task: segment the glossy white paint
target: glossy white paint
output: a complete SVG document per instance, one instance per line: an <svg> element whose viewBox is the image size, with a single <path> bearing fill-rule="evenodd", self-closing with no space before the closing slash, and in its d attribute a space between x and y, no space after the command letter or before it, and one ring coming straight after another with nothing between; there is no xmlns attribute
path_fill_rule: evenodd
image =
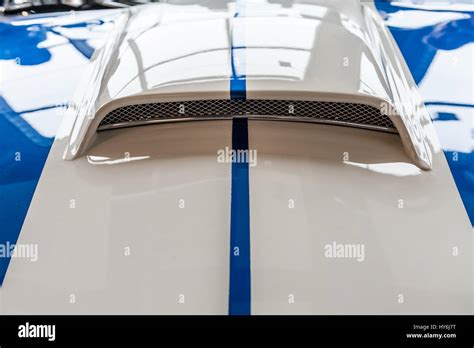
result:
<svg viewBox="0 0 474 348"><path fill-rule="evenodd" d="M421 171L403 149L397 135L343 127L285 122L249 121L249 147L258 151L258 165L250 168L251 251L252 277L252 313L331 314L472 313L472 230L430 121L423 119L423 134L432 154L433 171ZM76 160L64 161L62 155L80 142L80 132L88 127L74 127L75 118L66 118L53 145L20 235L18 244L39 244L38 262L12 258L2 289L0 309L1 313L157 313L226 314L228 302L231 166L217 162L217 151L231 146L231 122L225 121L154 125L100 133ZM273 15L260 19L269 26L262 29L262 36L269 28L278 29L270 23L279 11L286 15L281 20L287 29L300 28L301 33L294 42L279 34L284 50L263 50L269 66L258 63L259 49L249 49L246 63L248 96L258 96L263 90L283 96L283 86L296 95L312 88L305 77L312 74L313 78L330 71L337 74L334 79L345 79L341 85L325 76L326 88L351 91L360 99L369 92L356 89L374 83L361 84L363 74L346 76L326 57L323 62L332 69L320 69L319 56L347 57L363 66L365 49L357 44L364 41L354 33L349 44L343 47L322 34L339 15L328 4L337 4L342 14L351 10L351 2L315 1L315 5L294 3L285 8L270 4L254 6L242 24L256 33L252 38L257 46L261 26L254 25L257 12L267 11ZM158 72L147 79L153 99L159 92L204 97L206 92L229 97L228 62L220 66L217 79L181 83L173 80L186 65L171 59L167 76ZM87 89L97 97L114 91L106 87L100 76L119 78L119 68L126 75L135 68L121 65L110 67L102 59L112 52L129 53L114 46L118 41L112 40L91 66L93 80ZM365 260L329 259L324 256L324 246L335 241L341 243L359 243L365 245ZM180 7L194 13L186 16L182 13L169 18L184 25L199 12L215 25L230 18L234 3L214 12L203 6ZM396 47L391 47L389 52L400 65L393 68L393 80L403 79L406 88L397 98L416 90ZM301 53L310 42L318 43L316 54L303 59L285 45L299 45ZM365 19L349 20L348 24L381 25L368 6ZM145 35L150 29L148 20L133 21ZM143 10L136 14L156 21L156 12ZM155 60L153 41L142 45ZM285 69L278 63L279 55L295 69ZM130 15L124 14L118 25L125 27ZM137 75L137 93L141 93L140 77L146 73ZM453 247L459 247L460 255L453 257ZM404 297L403 305L397 302L401 293ZM289 199L294 200L294 208L289 208ZM327 22L318 18L330 14ZM349 33L337 26L339 34ZM182 198L186 208L178 208ZM294 295L294 303L289 303L289 295ZM77 96L85 95L81 86ZM315 34L307 39L312 27Z"/></svg>
<svg viewBox="0 0 474 348"><path fill-rule="evenodd" d="M241 6L239 15L235 16L236 7L233 2L220 2L219 9L203 6L189 6L183 12L183 6L168 4L157 4L135 8L124 15L123 22L110 38L109 45L98 54L95 77L83 92L79 93L75 108L71 110L71 117L76 120L65 157L72 160L83 154L93 144L99 123L112 110L125 105L165 101L177 101L212 98L217 99L228 99L232 67L230 56L236 51L243 50L242 62L234 63L237 75L245 74L247 81L247 98L252 99L275 99L337 101L364 103L386 110L399 132L403 144L413 161L423 169L431 169L431 148L424 127L431 122L415 87L408 81L399 56L393 53L394 43L374 9L355 0L316 1L301 4L295 1L289 9L259 1L247 1ZM240 28L241 33L233 39L231 32L234 27Z"/></svg>
<svg viewBox="0 0 474 348"><path fill-rule="evenodd" d="M249 127L249 148L258 150L258 165L250 168L251 245L252 275L252 314L472 314L472 230L442 152L436 152L433 158L434 171L423 171L412 164L406 154L400 147L396 135L342 127L274 122L251 121ZM364 259L361 263L355 258L329 258L325 256L326 246L335 243L364 245ZM453 256L455 246L461 251L458 256ZM404 303L398 303L399 295L403 295ZM292 295L295 303L288 301ZM346 152L348 161L343 161Z"/></svg>
<svg viewBox="0 0 474 348"><path fill-rule="evenodd" d="M89 151L87 155L73 162L61 160L67 140L55 140L18 241L20 245L38 245L38 261L32 262L26 258L12 259L1 292L3 300L1 313L114 313L227 314L229 268L230 186L231 178L230 165L216 162L216 149L231 147L231 122L198 122L187 128L176 124L132 128L101 134L100 144ZM70 295L75 295L76 303L70 303Z"/></svg>

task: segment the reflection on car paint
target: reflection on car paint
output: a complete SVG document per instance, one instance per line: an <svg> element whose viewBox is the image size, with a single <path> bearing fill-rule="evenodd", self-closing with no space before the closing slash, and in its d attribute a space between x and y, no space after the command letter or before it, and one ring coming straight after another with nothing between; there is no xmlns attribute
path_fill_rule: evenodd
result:
<svg viewBox="0 0 474 348"><path fill-rule="evenodd" d="M472 224L474 225L474 112L472 62L474 58L474 5L470 5L471 10L455 10L457 4L444 4L430 10L422 5L414 7L409 3L403 4L377 0L376 6L389 25L391 31L400 48L424 99L431 116L451 171ZM418 24L407 19L426 17L422 27ZM466 4L465 9L470 7Z"/></svg>
<svg viewBox="0 0 474 348"><path fill-rule="evenodd" d="M421 175L421 169L416 166L412 164L403 162L389 163L373 163L369 164L365 163L359 163L348 161L344 161L345 164L361 168L366 169L373 172L386 175L401 176L406 176Z"/></svg>
<svg viewBox="0 0 474 348"><path fill-rule="evenodd" d="M80 76L80 70L88 61L96 48L100 46L107 29L106 23L113 19L107 11L79 13L72 16L68 14L52 14L48 16L12 17L0 23L0 100L0 223L2 227L0 235L0 245L16 244L25 217L45 162L54 139L54 135L62 119L62 112L69 99ZM2 282L9 262L9 258L0 258L0 286Z"/></svg>
<svg viewBox="0 0 474 348"><path fill-rule="evenodd" d="M84 66L91 57L95 49L99 47L107 30L105 24L113 20L108 11L97 12L89 13L37 15L24 18L16 17L0 22L0 135L0 223L2 227L0 243L15 243L53 140L55 132L61 120L61 115L58 111L71 95L67 94L58 98L57 94L46 93L51 86L73 86L77 84L80 73L74 75L68 70L53 76L49 72L60 72L71 65L70 59L76 59L76 67ZM441 9L428 10L420 4L416 7L377 0L376 6L389 23L393 34L421 91L430 112L454 178L472 223L474 224L474 193L473 110L472 89L473 81L466 74L465 69L446 66L444 62L467 62L472 65L474 33L473 11L459 10L455 4L443 4ZM443 20L419 27L413 26L401 17L394 21L395 15L400 14L442 14ZM430 76L446 71L453 73L456 69L463 76L455 80L451 73L445 74L445 80L430 80ZM450 87L454 84L467 92L461 101L457 93L452 101ZM24 83L19 82L20 77L27 79L28 83L45 87L31 92ZM9 259L1 258L0 263L0 285ZM34 123L22 114L41 115ZM91 41L90 36L98 27L104 27L103 31L96 32ZM49 136L41 129L48 122ZM50 70L40 70L47 65L51 65ZM33 107L26 107L25 103L30 103ZM64 55L60 52L67 52L70 56ZM441 17L432 16L434 20Z"/></svg>

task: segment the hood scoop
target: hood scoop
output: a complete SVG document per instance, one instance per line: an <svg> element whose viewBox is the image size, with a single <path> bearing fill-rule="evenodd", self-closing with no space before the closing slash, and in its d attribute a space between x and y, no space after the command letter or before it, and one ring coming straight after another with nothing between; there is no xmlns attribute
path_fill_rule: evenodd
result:
<svg viewBox="0 0 474 348"><path fill-rule="evenodd" d="M77 91L73 108L68 111L71 124L65 158L70 161L84 154L94 143L98 133L125 127L172 122L242 118L310 122L349 126L398 134L407 153L416 165L423 169L431 169L432 148L427 136L431 122L408 69L393 39L379 16L371 5L355 0L322 0L301 4L296 0L284 7L259 2L256 9L250 6L236 16L234 2L229 0L226 6L213 7L159 3L130 8L124 11L105 46L96 52L83 87ZM236 80L245 80L246 98L237 100L231 98L231 84Z"/></svg>
<svg viewBox="0 0 474 348"><path fill-rule="evenodd" d="M293 100L262 100L254 99L250 100L212 99L210 100L201 100L153 103L130 105L120 107L111 111L103 118L98 127L98 131L154 123L193 120L205 120L228 119L238 116L256 119L266 119L325 123L343 125L397 133L396 127L387 115L382 114L379 109L369 105L353 103Z"/></svg>

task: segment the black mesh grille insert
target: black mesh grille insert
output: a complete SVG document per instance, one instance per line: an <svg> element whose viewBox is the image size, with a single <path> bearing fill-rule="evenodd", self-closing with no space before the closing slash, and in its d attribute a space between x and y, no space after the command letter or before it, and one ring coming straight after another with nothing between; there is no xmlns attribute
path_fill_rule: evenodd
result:
<svg viewBox="0 0 474 348"><path fill-rule="evenodd" d="M346 124L367 128L372 128L396 132L395 126L390 119L377 108L365 104L315 101L262 100L253 99L245 100L219 100L199 100L172 102L163 102L142 104L123 106L112 111L101 121L98 130L120 127L124 127L148 122L169 121L185 119L215 119L230 118L234 116L245 116L259 118L270 118Z"/></svg>

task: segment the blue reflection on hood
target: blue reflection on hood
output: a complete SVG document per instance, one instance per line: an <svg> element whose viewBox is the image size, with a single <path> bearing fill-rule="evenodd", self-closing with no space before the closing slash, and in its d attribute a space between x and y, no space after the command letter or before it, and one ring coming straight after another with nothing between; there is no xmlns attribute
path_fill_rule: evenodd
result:
<svg viewBox="0 0 474 348"><path fill-rule="evenodd" d="M417 28L409 27L414 23L406 24L401 15L397 22L389 27L405 59L416 82L420 87L426 105L429 110L454 179L472 224L474 227L474 152L472 146L474 142L474 102L472 94L473 83L472 68L472 55L466 56L468 52L462 48L474 43L474 11L464 11L454 10L455 3L447 4L438 4L438 9L429 9L421 4L411 1L418 6L412 7L409 1L403 3L399 2L377 0L376 7L386 20L399 13L409 13L413 11L432 13L442 13L446 15L440 23L433 19L433 24L427 25ZM464 74L458 79L452 74L439 74L440 71L448 72L453 71L453 66L445 62L452 62L458 59L468 60L468 64L463 71L456 69L457 74ZM453 94L453 86L459 87L463 90L472 92L463 97ZM449 52L449 59L436 59L442 52ZM461 134L455 130L465 130ZM463 18L458 19L461 13ZM438 76L443 76L442 81ZM431 75L437 77L431 79Z"/></svg>
<svg viewBox="0 0 474 348"><path fill-rule="evenodd" d="M59 125L61 118L57 117L59 108L69 101L80 74L56 73L65 71L69 68L82 69L94 52L95 48L90 42L92 37L96 46L102 43L108 29L97 32L97 28L113 20L115 16L110 16L111 11L102 10L77 13L73 15L61 13L23 17L6 17L0 24L0 68L3 72L0 83L0 227L0 244L4 245L16 243L42 170L54 139L54 131ZM0 260L0 285L2 284L10 259L3 256ZM18 83L15 73L21 75L23 70L28 73L27 84ZM47 92L59 84L66 87L59 90L62 94ZM42 128L53 129L52 134L45 134ZM28 119L36 119L32 125ZM7 70L14 71L7 76ZM30 108L24 105L35 105ZM60 80L53 76L61 76Z"/></svg>
<svg viewBox="0 0 474 348"><path fill-rule="evenodd" d="M14 26L9 23L4 23L0 22L0 36L3 40L0 40L0 59L8 60L12 59L17 60L18 64L23 65L35 65L43 63L51 59L51 54L47 49L38 47L38 44L46 39L47 29L40 25L22 26Z"/></svg>

